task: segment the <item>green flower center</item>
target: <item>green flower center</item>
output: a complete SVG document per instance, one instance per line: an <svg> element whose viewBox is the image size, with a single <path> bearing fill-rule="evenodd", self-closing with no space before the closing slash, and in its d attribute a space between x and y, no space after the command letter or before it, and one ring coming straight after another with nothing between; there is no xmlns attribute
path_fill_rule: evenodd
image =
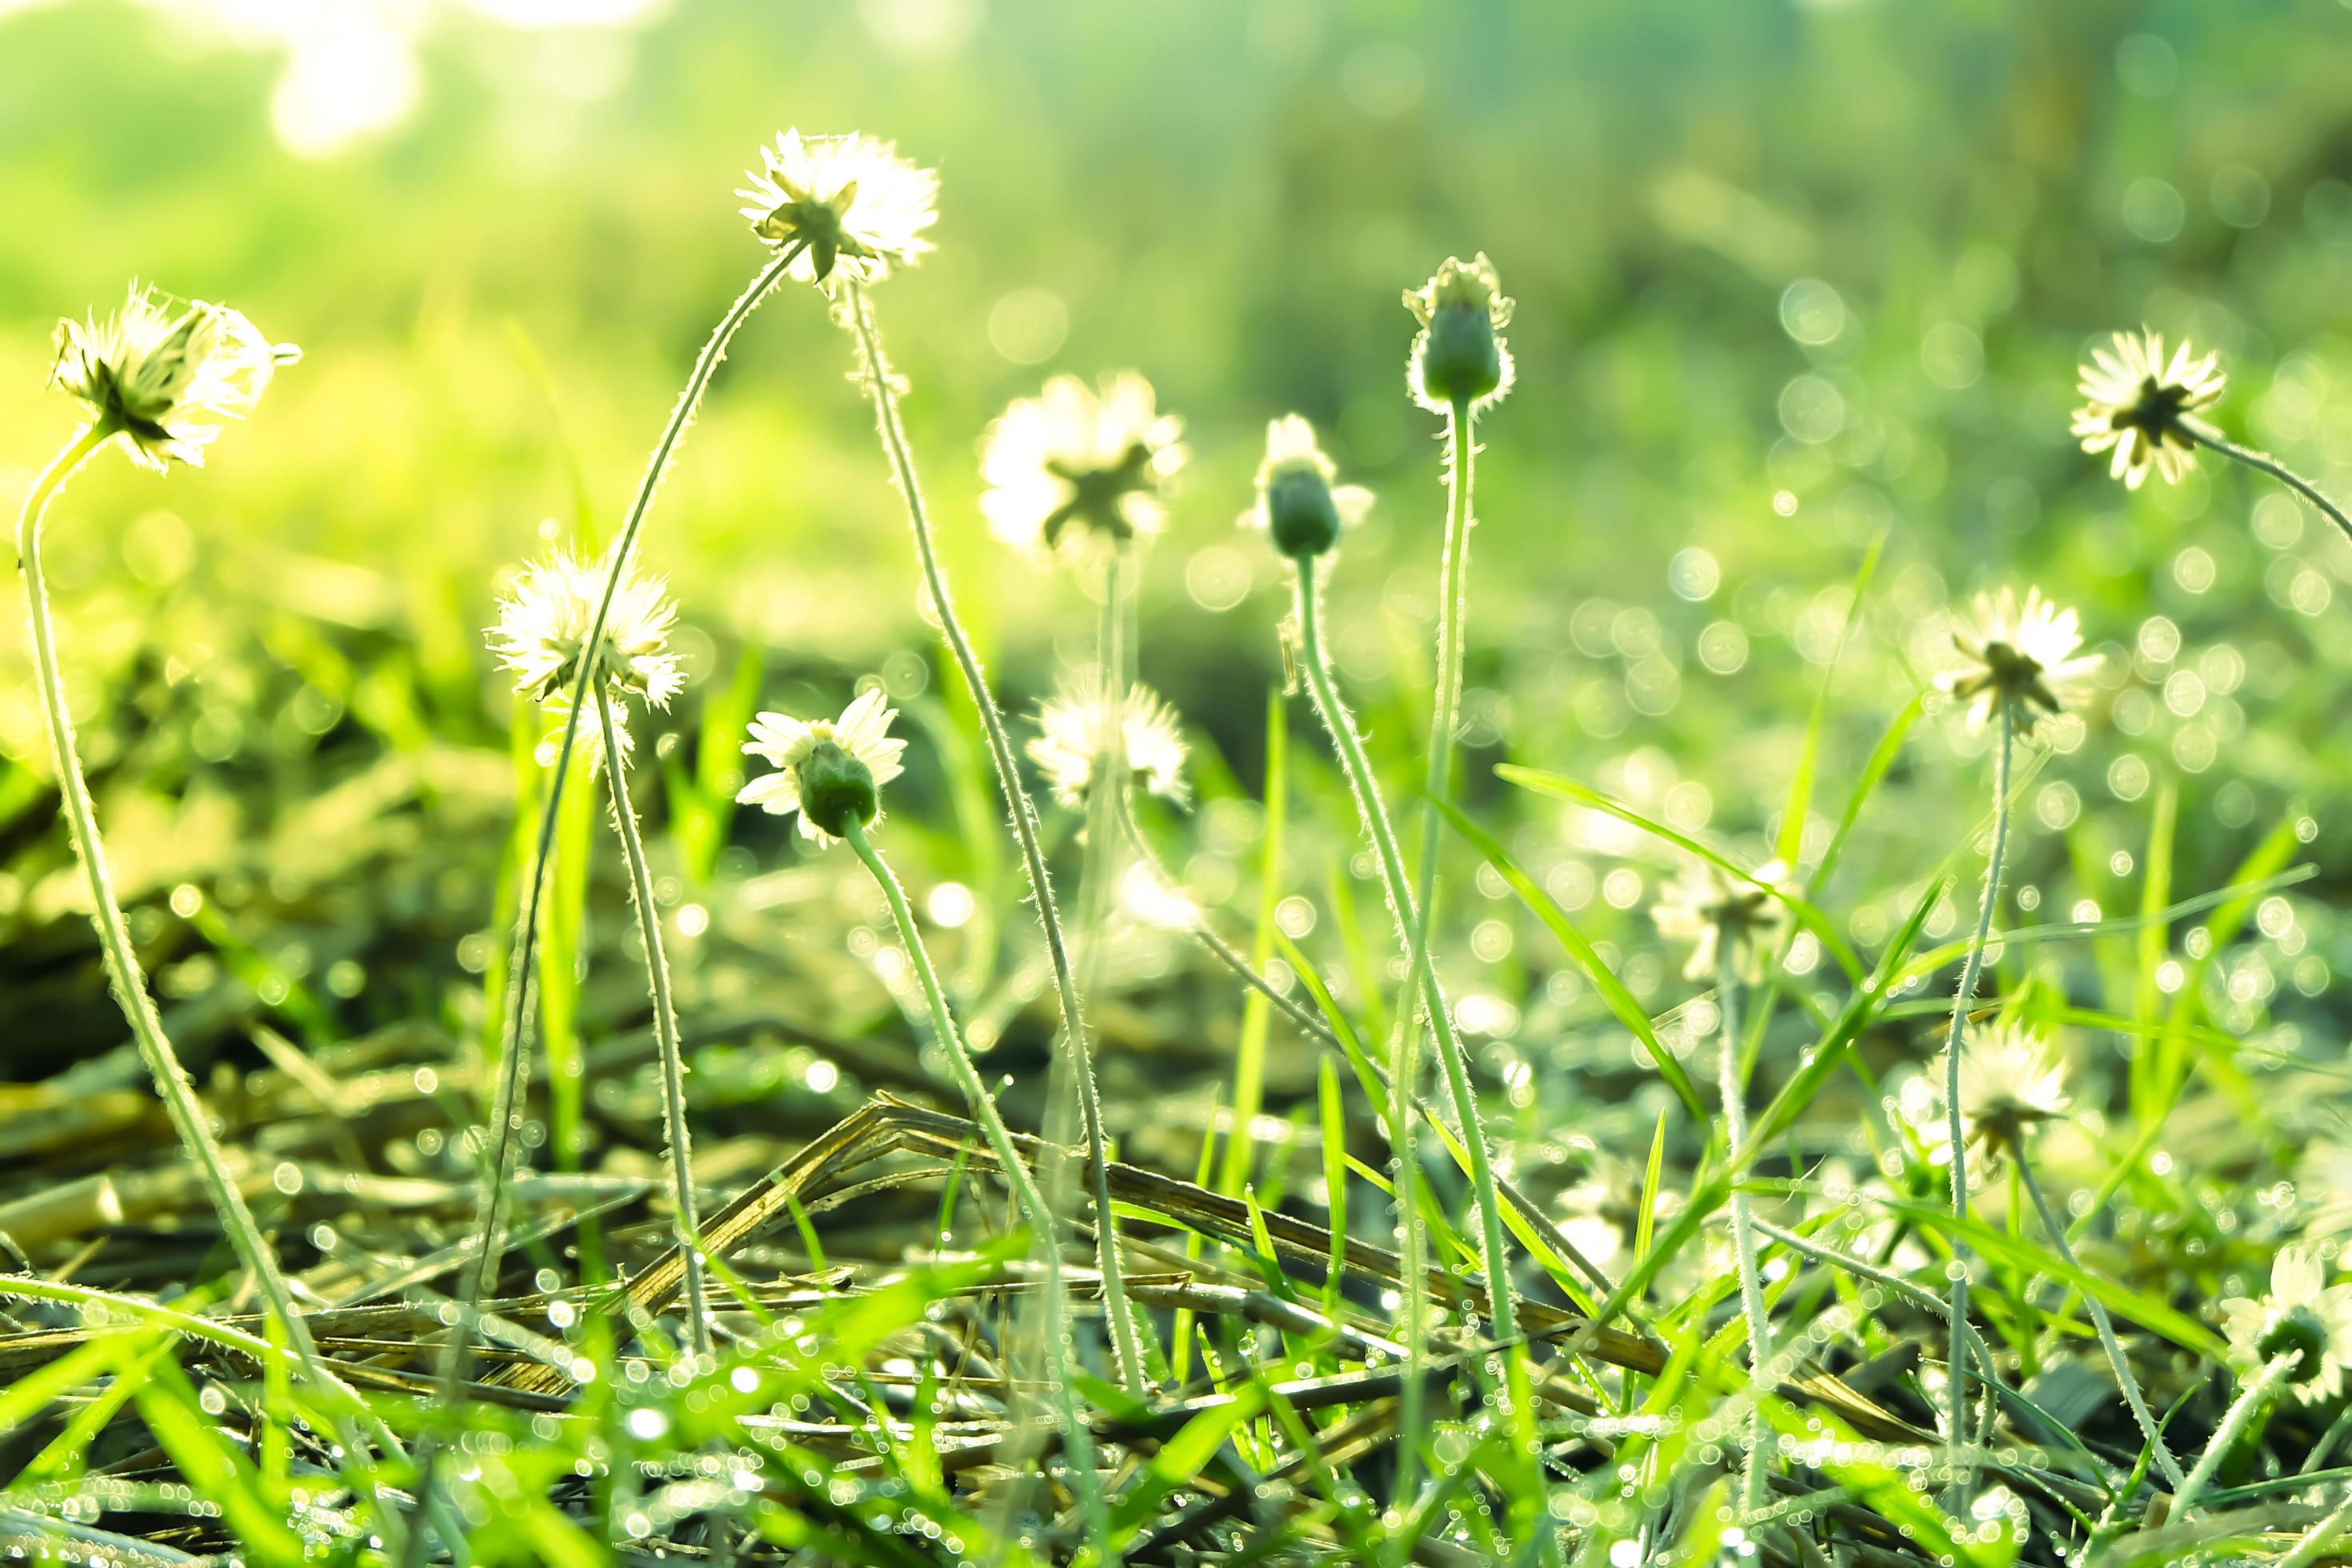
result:
<svg viewBox="0 0 2352 1568"><path fill-rule="evenodd" d="M1080 468L1057 459L1047 462L1046 468L1068 487L1071 494L1045 521L1042 537L1048 547L1058 546L1068 525L1076 521L1117 543L1132 539L1136 531L1123 510L1125 497L1150 490L1152 451L1147 444L1139 441L1131 443L1114 465L1097 468Z"/></svg>
<svg viewBox="0 0 2352 1568"><path fill-rule="evenodd" d="M2189 445L2183 431L2183 419L2189 405L2189 389L2150 375L2144 377L2135 402L2111 415L2111 427L2118 431L2136 430L2146 436L2153 446L2169 437L2180 446Z"/></svg>
<svg viewBox="0 0 2352 1568"><path fill-rule="evenodd" d="M2323 1367L2329 1339L2327 1327L2315 1311L2306 1305L2298 1305L2276 1313L2256 1343L2258 1352L2272 1362L2293 1353L2297 1358L2289 1374L2291 1382L2304 1383L2317 1375Z"/></svg>
<svg viewBox="0 0 2352 1568"><path fill-rule="evenodd" d="M863 826L871 823L878 813L878 791L870 768L831 739L818 740L797 765L802 810L815 826L835 837L845 837L851 822Z"/></svg>

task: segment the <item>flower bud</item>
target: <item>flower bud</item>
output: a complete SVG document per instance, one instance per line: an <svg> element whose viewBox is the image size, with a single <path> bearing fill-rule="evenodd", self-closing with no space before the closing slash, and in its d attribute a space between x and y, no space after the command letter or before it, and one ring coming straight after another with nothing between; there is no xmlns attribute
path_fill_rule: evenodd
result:
<svg viewBox="0 0 2352 1568"><path fill-rule="evenodd" d="M1500 293L1498 274L1483 252L1467 263L1450 257L1422 289L1404 291L1403 300L1423 328L1413 342L1409 366L1409 390L1422 405L1434 412L1448 412L1457 402L1482 409L1507 394L1513 376L1512 360L1499 331L1509 322L1514 302Z"/></svg>
<svg viewBox="0 0 2352 1568"><path fill-rule="evenodd" d="M1243 526L1265 530L1278 551L1295 560L1307 560L1335 550L1344 528L1359 521L1372 501L1371 492L1352 485L1335 486L1336 466L1318 447L1311 425L1300 416L1291 415L1269 424L1266 453L1256 476L1257 503L1240 519Z"/></svg>
<svg viewBox="0 0 2352 1568"><path fill-rule="evenodd" d="M818 741L798 765L800 809L814 826L835 837L845 837L852 822L861 826L872 822L879 811L877 784L869 766L832 740Z"/></svg>

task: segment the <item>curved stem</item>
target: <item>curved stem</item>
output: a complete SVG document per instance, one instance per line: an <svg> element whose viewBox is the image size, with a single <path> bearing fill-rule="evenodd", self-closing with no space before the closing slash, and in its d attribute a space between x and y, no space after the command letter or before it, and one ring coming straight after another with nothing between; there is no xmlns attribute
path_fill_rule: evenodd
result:
<svg viewBox="0 0 2352 1568"><path fill-rule="evenodd" d="M1992 836L1979 918L1966 957L1948 1029L1946 1094L1952 1207L1957 1221L1968 1218L1966 1142L1961 1107L1959 1073L1966 1020L1976 992L2000 891L2010 822L2010 791L2015 725L2012 705L2005 699L1999 706ZM1965 1340L1969 1285L1965 1247L1956 1232L1953 1242L1948 1382L1952 1496L1957 1503L1965 1504L1967 1490L1963 1457L1967 1430L1967 1347Z"/></svg>
<svg viewBox="0 0 2352 1568"><path fill-rule="evenodd" d="M273 1249L261 1233L148 991L113 884L89 790L83 772L66 692L40 550L42 524L53 500L85 461L117 432L101 422L80 432L39 475L23 504L16 547L24 579L37 685L68 834L84 872L104 967L112 989L183 1147L195 1164L219 1221L244 1266L251 1272L305 1374L333 1405L340 1436L354 1458L362 1450L352 1418L363 1418L370 1436L387 1456L405 1458L404 1447L320 1355ZM401 1521L379 1510L396 1539Z"/></svg>
<svg viewBox="0 0 2352 1568"><path fill-rule="evenodd" d="M1729 1196L1730 1222L1738 1260L1738 1286L1749 1345L1755 1406L1742 1490L1743 1510L1750 1515L1764 1506L1767 1478L1766 1452L1771 1427L1762 1403L1768 1391L1768 1369L1771 1355L1769 1320L1763 1295L1750 1203L1747 1194L1735 1184ZM1732 961L1733 942L1721 943L1718 963L1719 1013L1718 1084L1726 1126L1727 1148L1737 1149L1747 1142L1747 1122L1741 1078L1738 1009L1740 982Z"/></svg>
<svg viewBox="0 0 2352 1568"><path fill-rule="evenodd" d="M653 1008L677 1239L685 1267L685 1285L689 1318L689 1342L696 1355L707 1362L713 1352L698 1211L691 1169L691 1152L685 1080L687 1071L652 878L627 784L618 725L609 694L600 687L596 696L605 768L609 777L615 830L624 847L647 968L648 991Z"/></svg>
<svg viewBox="0 0 2352 1568"><path fill-rule="evenodd" d="M2185 1521L2251 1419L2266 1403L2299 1363L2305 1352L2293 1351L2271 1359L2228 1409L2198 1461L2175 1495L2170 1516L2173 1521Z"/></svg>
<svg viewBox="0 0 2352 1568"><path fill-rule="evenodd" d="M1038 1247L1046 1274L1045 1293L1053 1314L1049 1326L1048 1348L1054 1389L1065 1440L1081 1501L1089 1517L1088 1540L1102 1543L1108 1536L1092 1449L1091 1435L1079 1410L1068 1372L1067 1342L1058 1317L1063 1284L1055 1218L977 1070L921 938L900 883L855 817L845 823L844 837L883 893L924 994L934 1032L956 1083L1003 1172L1015 1204Z"/></svg>
<svg viewBox="0 0 2352 1568"><path fill-rule="evenodd" d="M1045 859L1034 805L1020 779L1016 758L983 668L955 611L897 406L892 371L883 352L868 297L854 279L845 283L852 321L880 437L905 507L926 589L940 619L942 634L980 718L999 792L1003 799L1050 955L1070 1074L1078 1090L1097 1216L1097 1254L1114 1354L1122 1381L1130 1391L1141 1392L1149 1382L1119 1261L1117 1224L1108 1180L1108 1150L1083 1009Z"/></svg>
<svg viewBox="0 0 2352 1568"><path fill-rule="evenodd" d="M441 1421L457 1417L459 1388L468 1374L481 1302L499 1267L504 1203L526 1106L536 946L562 795L597 659L583 658L552 762L509 971L499 1077L492 1103L492 1151L485 1164L474 1227L477 1245L457 1296L457 1322L444 1347L436 1372ZM604 585L583 647L601 647L617 588L674 452L737 331L782 279L805 243L797 242L780 251L727 310L700 353L661 433L610 554ZM430 1430L418 1449L420 1508L431 1499L437 1473L432 1464L437 1430ZM422 1537L413 1538L407 1563L421 1563Z"/></svg>
<svg viewBox="0 0 2352 1568"><path fill-rule="evenodd" d="M2083 1297L2128 1405L2149 1447L2155 1462L2177 1492L2183 1484L2183 1476L2147 1405L2113 1328L2109 1315L2096 1296L2086 1291ZM2080 1268L2064 1230L2042 1191L2021 1142L2014 1151L2015 1164L2022 1183L2058 1255L2071 1268Z"/></svg>
<svg viewBox="0 0 2352 1568"><path fill-rule="evenodd" d="M2333 521L2348 541L2352 541L2352 518L2318 489L2273 457L2231 441L2199 419L2183 420L2182 427L2196 442L2287 486Z"/></svg>

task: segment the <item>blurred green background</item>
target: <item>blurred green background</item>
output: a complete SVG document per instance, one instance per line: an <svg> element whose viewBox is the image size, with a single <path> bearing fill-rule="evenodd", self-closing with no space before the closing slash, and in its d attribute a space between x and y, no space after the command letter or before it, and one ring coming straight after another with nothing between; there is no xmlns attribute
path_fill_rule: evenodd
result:
<svg viewBox="0 0 2352 1568"><path fill-rule="evenodd" d="M1283 574L1235 529L1266 418L1296 408L1381 501L1333 583L1339 656L1402 801L1417 773L1441 496L1433 425L1402 393L1410 321L1398 299L1450 252L1490 252L1517 301L1517 389L1485 423L1465 793L1660 1011L1687 993L1643 911L1673 856L1633 833L1496 783L1498 760L1558 769L1761 859L1871 542L1885 552L1831 685L1808 852L1819 852L1877 737L1948 650L1948 609L1980 588L2033 583L2079 608L2106 671L2029 791L2006 926L2137 909L2155 802L2178 788L2175 896L2219 887L2263 835L2297 821L2323 875L2273 903L2206 977L2214 1016L2277 1050L2341 1060L2341 820L2352 771L2352 552L2319 518L2208 459L2184 485L2128 495L2066 438L2075 361L2098 333L2143 322L2222 351L2232 382L2219 419L2343 491L2352 485L2352 15L2335 0L2251 4L1343 5L1291 0L1090 5L988 1L87 4L0 8L0 492L16 498L74 423L45 382L53 319L115 305L128 278L233 303L309 353L201 476L95 467L52 519L55 584L102 811L191 1055L236 1054L257 1024L318 1040L423 1018L457 1037L477 1028L515 797L509 702L479 644L502 574L587 505L610 528L696 348L763 255L734 212L739 172L781 126L884 134L944 177L939 252L877 296L957 584L1020 711L1092 635L1086 592L997 550L974 511L977 442L994 411L1054 372L1140 368L1186 421L1194 458L1148 568L1141 671L1182 708L1200 747L1203 807L1158 823L1171 856L1243 933L1255 906L1266 693L1282 680ZM907 534L823 301L787 291L741 337L663 495L645 551L685 602L692 690L640 786L664 836L691 1010L757 1002L864 1029L888 1003L861 973L777 990L840 946L840 915L786 921L836 874L766 822L709 827L730 761L698 730L708 692L814 712L878 670L926 734L891 825L919 884L958 879L1015 910L963 725L916 613ZM44 1078L120 1044L69 879L17 614L0 617L0 1072ZM1444 959L1493 1058L1623 1089L1643 1129L1661 1093L1548 936L1463 858ZM1869 806L1825 902L1867 951L1979 821L1989 768L1982 747L1931 711ZM1330 875L1354 834L1298 702L1286 926L1337 973L1349 967ZM1238 1010L1179 952L1143 952L1110 1015L1140 1051L1191 1042L1204 1099ZM2083 998L2131 1010L2133 937L2033 950ZM1003 912L1002 955L954 921L968 994L998 996L1030 933ZM593 942L626 960L625 904L599 844ZM632 959L584 1004L596 1029L641 1017ZM1612 1112L1547 1091L1548 1131Z"/></svg>

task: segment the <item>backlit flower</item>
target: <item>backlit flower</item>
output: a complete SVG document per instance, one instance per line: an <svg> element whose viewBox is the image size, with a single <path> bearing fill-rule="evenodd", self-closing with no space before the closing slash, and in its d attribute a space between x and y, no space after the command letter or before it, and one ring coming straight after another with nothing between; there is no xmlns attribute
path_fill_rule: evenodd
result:
<svg viewBox="0 0 2352 1568"><path fill-rule="evenodd" d="M1344 528L1358 523L1373 502L1372 491L1358 486L1333 486L1337 467L1318 447L1311 423L1295 413L1269 423L1265 455L1256 473L1257 498L1254 506L1240 516L1240 525L1267 531L1279 552L1295 559L1322 554L1335 547Z"/></svg>
<svg viewBox="0 0 2352 1568"><path fill-rule="evenodd" d="M855 698L837 721L803 721L779 712L762 711L752 721L743 752L764 760L778 771L750 781L738 794L737 800L775 815L800 814L800 833L822 848L844 835L850 821L867 826L879 815L878 791L904 772L899 759L908 742L887 734L895 714L880 689L870 689Z"/></svg>
<svg viewBox="0 0 2352 1568"><path fill-rule="evenodd" d="M1994 1152L2017 1146L2026 1127L2064 1115L2071 1102L2064 1087L2064 1067L2048 1038L2030 1027L2011 1021L1968 1028L1958 1064L1960 1110L1965 1137Z"/></svg>
<svg viewBox="0 0 2352 1568"><path fill-rule="evenodd" d="M896 155L895 144L857 134L805 137L790 129L761 150L762 168L746 173L747 185L737 192L746 204L740 210L761 239L776 247L803 246L788 274L803 281L824 282L838 267L853 278L872 282L936 247L921 233L937 220L938 174Z"/></svg>
<svg viewBox="0 0 2352 1568"><path fill-rule="evenodd" d="M1788 910L1771 889L1788 889L1790 871L1786 862L1775 859L1758 868L1752 879L1734 879L1712 862L1699 861L1664 884L1651 912L1660 935L1668 940L1695 943L1684 977L1695 981L1713 978L1727 951L1735 974L1751 984L1762 978L1764 962L1787 930Z"/></svg>
<svg viewBox="0 0 2352 1568"><path fill-rule="evenodd" d="M610 557L593 562L562 549L526 568L511 595L500 603L499 623L488 632L489 646L515 678L516 690L534 701L547 702L575 689L610 568ZM678 659L667 647L677 615L661 577L640 574L633 565L625 568L614 593L593 674L608 696L635 695L664 710L684 683Z"/></svg>
<svg viewBox="0 0 2352 1568"><path fill-rule="evenodd" d="M1158 531L1164 521L1162 491L1186 461L1180 418L1158 412L1152 386L1131 371L1105 378L1097 389L1071 374L1053 377L1036 397L1013 401L991 427L983 453L982 509L998 539L1026 552L1085 559L1120 547L1139 535Z"/></svg>
<svg viewBox="0 0 2352 1568"><path fill-rule="evenodd" d="M1026 752L1043 773L1055 800L1067 807L1081 808L1089 796L1098 766L1107 755L1124 766L1137 786L1181 804L1190 797L1181 772L1188 753L1176 710L1146 686L1129 686L1117 718L1118 735L1107 745L1105 731L1113 717L1106 704L1099 675L1092 669L1064 684L1038 717L1040 733L1027 743Z"/></svg>
<svg viewBox="0 0 2352 1568"><path fill-rule="evenodd" d="M2221 1310L2231 1364L2246 1374L2254 1373L2281 1355L2296 1354L2301 1358L2289 1375L2305 1402L2316 1405L2332 1400L2343 1392L2345 1368L2352 1366L2352 1286L2326 1284L2326 1268L2315 1253L2299 1246L2284 1247L2273 1258L2270 1293L2258 1300L2237 1298L2222 1300Z"/></svg>
<svg viewBox="0 0 2352 1568"><path fill-rule="evenodd" d="M2021 607L2006 586L1997 595L1979 595L1975 604L1975 626L1962 624L1955 627L1954 641L1965 665L1940 677L1937 682L1955 698L1970 703L1968 727L1978 730L2006 705L2021 732L2030 734L2042 715L2056 713L2081 699L2083 679L2101 662L2097 654L2076 656L2082 641L2076 612L2057 607L2035 588L2030 589Z"/></svg>
<svg viewBox="0 0 2352 1568"><path fill-rule="evenodd" d="M1421 289L1404 290L1403 303L1421 325L1409 356L1408 388L1416 402L1432 412L1447 413L1457 397L1480 411L1507 396L1514 378L1514 365L1500 331L1509 323L1515 301L1501 294L1498 272L1482 251L1467 263L1450 257Z"/></svg>
<svg viewBox="0 0 2352 1568"><path fill-rule="evenodd" d="M204 450L218 435L223 421L246 417L266 389L278 367L299 359L299 348L269 342L244 314L204 300L186 304L133 284L122 307L106 321L59 321L51 381L83 402L95 426L119 435L131 458L160 472L173 460L201 468Z"/></svg>
<svg viewBox="0 0 2352 1568"><path fill-rule="evenodd" d="M2095 348L2090 362L2080 366L2078 390L2087 404L2074 413L2072 432L2089 454L2113 450L2110 473L2136 490L2153 468L2168 482L2176 482L2192 467L2196 440L2193 413L2217 401L2227 381L2212 352L2198 358L2184 340L2167 362L2162 337L2151 331L2114 334L2114 352Z"/></svg>

